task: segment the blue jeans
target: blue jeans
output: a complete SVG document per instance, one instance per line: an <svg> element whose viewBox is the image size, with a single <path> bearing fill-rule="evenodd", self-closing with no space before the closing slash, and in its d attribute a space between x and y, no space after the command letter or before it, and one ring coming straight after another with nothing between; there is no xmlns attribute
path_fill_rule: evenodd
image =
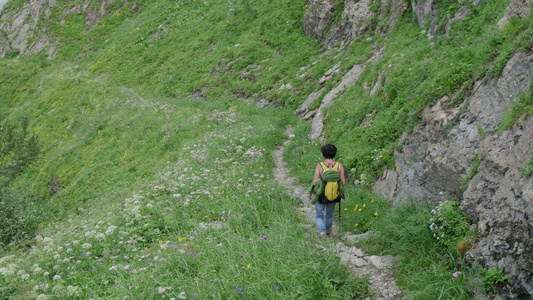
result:
<svg viewBox="0 0 533 300"><path fill-rule="evenodd" d="M316 201L315 204L316 217L316 221L318 228L319 233L324 232L330 231L333 223L333 216L336 203L334 203L320 204L319 201Z"/></svg>

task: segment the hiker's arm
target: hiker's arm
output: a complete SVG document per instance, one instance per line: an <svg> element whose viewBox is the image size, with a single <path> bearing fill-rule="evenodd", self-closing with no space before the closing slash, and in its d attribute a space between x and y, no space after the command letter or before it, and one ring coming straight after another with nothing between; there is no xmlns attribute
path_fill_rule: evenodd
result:
<svg viewBox="0 0 533 300"><path fill-rule="evenodd" d="M321 174L320 173L321 169L320 164L317 164L316 169L315 167L315 172L314 177L312 183L313 184L319 179ZM310 193L308 193L308 199L310 199L312 198L312 194Z"/></svg>
<svg viewBox="0 0 533 300"><path fill-rule="evenodd" d="M343 185L346 185L346 181L345 176L344 169L342 164L339 164L340 172L341 181L343 182Z"/></svg>
<svg viewBox="0 0 533 300"><path fill-rule="evenodd" d="M321 173L321 169L322 169L320 165L321 164L317 164L316 168L315 169L314 180L313 178L312 184L316 182L320 177Z"/></svg>

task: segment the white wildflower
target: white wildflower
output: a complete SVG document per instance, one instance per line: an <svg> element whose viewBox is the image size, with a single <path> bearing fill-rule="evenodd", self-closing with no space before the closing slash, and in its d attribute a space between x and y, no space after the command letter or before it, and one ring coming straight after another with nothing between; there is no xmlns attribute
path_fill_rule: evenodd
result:
<svg viewBox="0 0 533 300"><path fill-rule="evenodd" d="M80 290L80 288L75 286L69 286L71 285L67 286L67 295L70 296L79 296Z"/></svg>
<svg viewBox="0 0 533 300"><path fill-rule="evenodd" d="M61 294L64 290L64 286L60 284L57 285L52 288L52 292L56 294Z"/></svg>
<svg viewBox="0 0 533 300"><path fill-rule="evenodd" d="M15 256L13 255L10 255L0 258L0 264L2 264L10 260L15 258Z"/></svg>
<svg viewBox="0 0 533 300"><path fill-rule="evenodd" d="M113 225L110 225L107 229L105 234L108 235L112 234L118 227Z"/></svg>
<svg viewBox="0 0 533 300"><path fill-rule="evenodd" d="M99 232L95 234L95 239L99 241L103 240L105 237L106 236L102 233Z"/></svg>
<svg viewBox="0 0 533 300"><path fill-rule="evenodd" d="M56 281L61 280L61 276L59 275L54 275L53 277L53 281L54 280Z"/></svg>
<svg viewBox="0 0 533 300"><path fill-rule="evenodd" d="M25 281L29 279L30 277L30 275L28 274L25 274L21 275L21 281Z"/></svg>
<svg viewBox="0 0 533 300"><path fill-rule="evenodd" d="M88 243L85 243L81 246L83 247L81 248L88 249L92 248L92 244Z"/></svg>

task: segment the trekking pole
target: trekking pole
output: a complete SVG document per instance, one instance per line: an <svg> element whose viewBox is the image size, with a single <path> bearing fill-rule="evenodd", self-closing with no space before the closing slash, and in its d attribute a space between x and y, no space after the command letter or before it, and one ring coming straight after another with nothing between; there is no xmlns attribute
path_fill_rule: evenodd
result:
<svg viewBox="0 0 533 300"><path fill-rule="evenodd" d="M340 225L341 217L341 202L339 202L339 223Z"/></svg>

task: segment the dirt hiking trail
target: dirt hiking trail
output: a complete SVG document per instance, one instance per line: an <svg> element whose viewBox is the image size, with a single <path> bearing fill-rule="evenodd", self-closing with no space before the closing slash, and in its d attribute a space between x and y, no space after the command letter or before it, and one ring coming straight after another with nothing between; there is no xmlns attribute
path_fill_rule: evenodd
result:
<svg viewBox="0 0 533 300"><path fill-rule="evenodd" d="M338 222L334 222L332 236L322 240L325 243L318 243L318 247L331 254L340 257L341 263L347 265L353 270L353 274L357 276L369 275L371 288L376 296L371 299L384 300L393 300L406 299L396 284L395 280L392 276L392 268L394 264L394 256L367 256L362 249L346 245L345 242L352 244L356 239L367 238L368 234L355 235L350 232L339 232ZM315 211L314 207L307 198L306 186L295 183L295 178L289 177L289 170L283 158L283 154L286 147L290 145L292 139L289 138L273 152L273 157L275 164L273 171L274 177L279 184L286 187L286 192L289 196L302 199L302 205L300 210L307 222L305 225L312 234L316 234ZM286 130L287 138L293 134L294 130L290 125ZM313 174L310 174L311 181Z"/></svg>

